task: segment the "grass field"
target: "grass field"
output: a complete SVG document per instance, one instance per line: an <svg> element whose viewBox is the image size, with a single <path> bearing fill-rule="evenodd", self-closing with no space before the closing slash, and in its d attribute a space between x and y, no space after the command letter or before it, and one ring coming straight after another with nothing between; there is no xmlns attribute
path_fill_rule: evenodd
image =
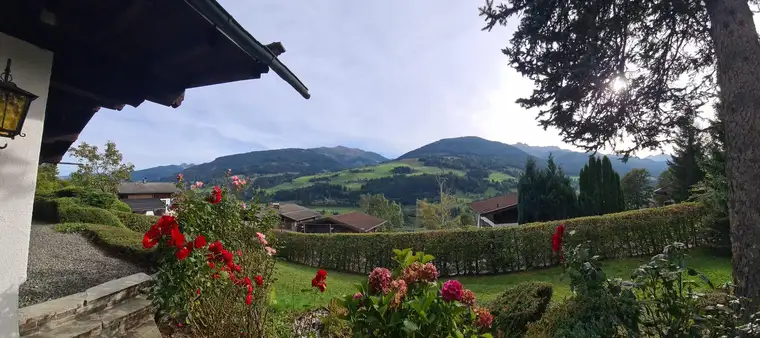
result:
<svg viewBox="0 0 760 338"><path fill-rule="evenodd" d="M302 289L310 288L310 282L318 269L302 265L280 261L277 264L275 289L273 298L277 309L284 310L295 310L318 305L325 305L331 298L347 294L354 294L356 290L353 284L366 280L367 276L332 271L328 271L327 289L323 294L301 293ZM562 299L570 295L568 279L564 276L560 267L538 270L517 273L487 276L464 276L457 279L465 286L475 292L479 301L487 302L493 299L507 287L525 281L543 281L552 283L554 287L554 300ZM691 252L691 258L688 262L689 266L706 275L716 286L731 280L731 263L729 257L715 257L700 251ZM632 271L642 264L648 262L649 258L643 257L603 262L603 268L610 278L618 277L626 279L630 277Z"/></svg>
<svg viewBox="0 0 760 338"><path fill-rule="evenodd" d="M427 166L415 159L404 160L385 163L367 167L328 173L298 177L291 182L281 184L265 190L269 192L294 189L310 186L316 183L309 181L316 178L324 178L327 180L319 182L332 184L343 185L350 189L356 190L360 189L362 184L367 180L393 176L392 170L397 167L404 166L408 166L415 170L411 175L431 174L442 173L440 168ZM501 181L514 178L507 174L499 172L492 172L488 178L492 180ZM444 169L443 172L452 173L458 175L465 175L463 171L451 169Z"/></svg>

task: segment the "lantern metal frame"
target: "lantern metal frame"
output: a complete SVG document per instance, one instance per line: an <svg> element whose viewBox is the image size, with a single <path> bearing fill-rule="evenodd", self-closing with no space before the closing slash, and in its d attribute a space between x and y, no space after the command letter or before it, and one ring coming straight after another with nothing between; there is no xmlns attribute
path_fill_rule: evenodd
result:
<svg viewBox="0 0 760 338"><path fill-rule="evenodd" d="M21 132L31 104L39 96L20 88L13 82L13 78L11 75L11 64L12 60L8 58L4 71L0 76L0 95L5 95L9 93L26 96L27 100L24 107L23 106L20 114L18 124L14 130L3 129L4 122L6 117L7 109L7 100L5 101L5 105L0 108L0 137L10 138L12 141L16 136L25 137L25 133ZM4 145L0 146L0 149L5 149L8 145L7 141Z"/></svg>

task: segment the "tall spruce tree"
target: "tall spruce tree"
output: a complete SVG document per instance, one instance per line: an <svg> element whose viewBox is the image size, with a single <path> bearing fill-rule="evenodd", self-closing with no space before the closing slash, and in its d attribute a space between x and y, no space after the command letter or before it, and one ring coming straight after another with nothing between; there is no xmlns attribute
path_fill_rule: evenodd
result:
<svg viewBox="0 0 760 338"><path fill-rule="evenodd" d="M676 202L682 202L688 200L690 196L692 187L703 179L705 175L702 165L704 158L704 151L699 131L695 125L694 120L694 115L688 115L680 121L678 136L674 142L674 152L671 158L668 162L668 169L672 174L673 181L671 189L672 199Z"/></svg>
<svg viewBox="0 0 760 338"><path fill-rule="evenodd" d="M570 178L563 172L562 168L558 167L550 154L545 170L537 168L535 161L531 159L527 160L525 171L520 177L518 183L518 223L521 224L533 222L566 219L576 216L577 202Z"/></svg>
<svg viewBox="0 0 760 338"><path fill-rule="evenodd" d="M581 216L601 215L620 211L624 210L624 203L620 186L620 175L613 170L610 159L606 155L601 159L595 156L591 156L588 162L581 171L579 178L579 212Z"/></svg>
<svg viewBox="0 0 760 338"><path fill-rule="evenodd" d="M681 116L690 109L698 109L715 96L722 104L720 111L726 134L726 175L729 188L733 275L737 295L751 300L747 314L760 307L760 244L760 186L760 94L760 41L750 5L758 2L754 0L658 1L637 1L617 0L595 1L576 0L554 1L502 0L495 4L493 0L486 0L486 5L480 8L488 30L498 25L517 27L508 45L502 49L509 62L521 75L534 81L534 89L530 96L517 100L525 109L538 109L538 121L544 128L555 127L565 141L590 151L610 147L627 155L642 149L653 149L671 141L671 132ZM626 145L618 142L622 137L629 141Z"/></svg>
<svg viewBox="0 0 760 338"><path fill-rule="evenodd" d="M722 120L719 115L710 123L708 129L709 139L705 146L706 154L701 166L705 172L705 177L698 185L704 192L697 198L709 208L704 220L711 230L712 245L720 251L730 253L731 245L730 236L730 226L728 209L728 187L726 175L726 169L725 134Z"/></svg>

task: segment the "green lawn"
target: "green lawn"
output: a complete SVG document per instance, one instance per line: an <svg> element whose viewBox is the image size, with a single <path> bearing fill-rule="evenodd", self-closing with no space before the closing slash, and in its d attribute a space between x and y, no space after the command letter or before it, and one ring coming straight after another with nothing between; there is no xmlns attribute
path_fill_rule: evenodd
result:
<svg viewBox="0 0 760 338"><path fill-rule="evenodd" d="M278 261L277 266L274 300L276 309L300 309L311 304L324 305L333 297L357 292L353 284L365 280L366 276L332 271L328 271L328 289L322 294L317 295L300 293L303 288L310 288L310 281L319 269L302 265L282 261ZM487 302L493 299L507 287L523 281L540 281L551 282L554 286L554 300L561 299L570 295L569 285L567 278L563 276L561 267L501 275L483 276L464 276L457 279L464 285L476 293L478 300ZM715 257L700 251L696 251L691 254L689 266L706 275L716 286L729 281L731 277L731 267L730 258L725 257ZM648 258L636 258L603 262L604 269L610 278L618 277L627 279L635 268L648 261Z"/></svg>

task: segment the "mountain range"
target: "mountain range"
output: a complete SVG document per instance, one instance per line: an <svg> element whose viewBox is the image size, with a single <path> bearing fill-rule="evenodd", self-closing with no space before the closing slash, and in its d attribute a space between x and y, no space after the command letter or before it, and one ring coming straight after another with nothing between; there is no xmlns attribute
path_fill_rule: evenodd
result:
<svg viewBox="0 0 760 338"><path fill-rule="evenodd" d="M587 163L589 154L560 148L555 146L532 146L522 143L511 145L472 136L439 140L410 151L393 160L373 152L341 146L304 149L291 148L248 152L220 157L210 162L196 165L188 164L159 166L135 171L132 175L132 180L172 181L180 171L187 179L207 181L223 176L229 168L236 174L264 177L271 176L284 176L288 179L304 176L336 172L357 168L364 168L384 164L414 160L418 160L428 167L448 168L452 170L468 171L474 168L482 168L495 172L500 172L515 177L522 169L526 160L531 157L539 163L545 163L551 153L555 161L569 176L577 176L583 166ZM666 169L667 165L663 159L664 155L657 155L651 158L631 158L625 163L617 156L608 155L612 161L613 167L621 176L635 168L647 169L654 177Z"/></svg>

